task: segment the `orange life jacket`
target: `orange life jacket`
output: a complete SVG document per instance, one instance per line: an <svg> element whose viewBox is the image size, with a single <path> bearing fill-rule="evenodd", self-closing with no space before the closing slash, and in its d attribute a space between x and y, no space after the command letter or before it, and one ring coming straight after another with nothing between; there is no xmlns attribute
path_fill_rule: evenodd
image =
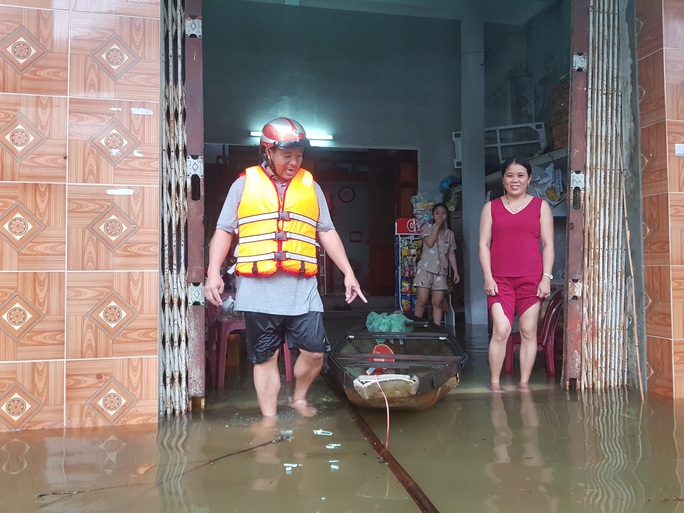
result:
<svg viewBox="0 0 684 513"><path fill-rule="evenodd" d="M316 227L319 216L319 211L312 173L301 168L287 186L282 201L275 184L261 167L255 166L247 169L245 173L245 186L238 208L238 233L239 237L236 272L243 276L268 276L279 270L292 274L309 277L317 274L317 256Z"/></svg>

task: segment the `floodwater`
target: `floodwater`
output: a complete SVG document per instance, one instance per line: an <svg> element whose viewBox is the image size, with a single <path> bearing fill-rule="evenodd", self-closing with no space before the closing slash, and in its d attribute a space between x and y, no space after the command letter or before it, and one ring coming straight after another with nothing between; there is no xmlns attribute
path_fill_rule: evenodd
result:
<svg viewBox="0 0 684 513"><path fill-rule="evenodd" d="M422 511L365 439L344 407L320 378L314 385L310 398L319 408L318 416L305 420L283 406L277 424L262 424L247 368L228 377L225 389L208 397L206 412L150 426L0 433L0 512L113 512L136 513L171 512L319 512L324 513L415 512ZM461 376L461 384L431 409L420 413L390 411L388 439L385 411L363 411L364 418L419 487L436 512L672 512L684 510L684 491L680 474L681 453L684 449L684 403L651 396L643 404L637 392L582 393L561 391L556 383L546 381L542 361L533 372L533 393L516 392L513 380L505 383L507 394L492 394L487 391L486 334L468 334L466 346L470 359ZM290 387L283 381L281 404L285 404Z"/></svg>

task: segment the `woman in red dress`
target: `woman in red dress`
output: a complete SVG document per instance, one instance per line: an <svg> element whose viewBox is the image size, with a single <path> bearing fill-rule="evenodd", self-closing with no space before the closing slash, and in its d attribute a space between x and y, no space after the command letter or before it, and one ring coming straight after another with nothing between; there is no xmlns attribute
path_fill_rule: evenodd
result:
<svg viewBox="0 0 684 513"><path fill-rule="evenodd" d="M502 175L505 195L485 204L481 215L479 241L479 256L484 275L489 314L492 318L493 326L489 347L490 382L489 389L494 392L505 392L500 383L500 375L505 357L506 343L511 332L516 308L521 338L519 391L529 391L529 380L537 352L537 325L541 304L550 294L551 273L554 261L553 218L550 207L546 201L528 194L527 188L532 178L531 166L525 157L516 156L508 159L502 164Z"/></svg>

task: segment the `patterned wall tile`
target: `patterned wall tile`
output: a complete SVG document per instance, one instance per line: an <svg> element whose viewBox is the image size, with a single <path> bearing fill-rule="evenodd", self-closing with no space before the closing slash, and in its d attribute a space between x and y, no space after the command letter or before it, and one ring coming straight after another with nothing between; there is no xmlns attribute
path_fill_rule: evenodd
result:
<svg viewBox="0 0 684 513"><path fill-rule="evenodd" d="M121 208L114 204L111 204L87 226L87 230L97 238L107 247L113 252L117 250L131 238L140 228Z"/></svg>
<svg viewBox="0 0 684 513"><path fill-rule="evenodd" d="M643 198L643 220L644 250L644 261L646 265L665 265L670 263L670 256L669 225L670 221L668 207L668 195L666 194L648 196Z"/></svg>
<svg viewBox="0 0 684 513"><path fill-rule="evenodd" d="M96 3L88 0L75 0L74 11L106 13L160 19L160 0L109 0L105 2L101 1Z"/></svg>
<svg viewBox="0 0 684 513"><path fill-rule="evenodd" d="M684 121L684 105L681 101L681 98L684 93L684 49L674 49L664 48L665 66L665 80L666 110L666 118L669 120L675 120Z"/></svg>
<svg viewBox="0 0 684 513"><path fill-rule="evenodd" d="M641 58L651 54L656 51L662 49L663 45L663 41L662 26L663 22L662 9L662 0L636 0L637 56Z"/></svg>
<svg viewBox="0 0 684 513"><path fill-rule="evenodd" d="M0 364L0 431L9 431L21 429L33 429L60 428L64 427L64 362L60 361L46 362L5 363Z"/></svg>
<svg viewBox="0 0 684 513"><path fill-rule="evenodd" d="M24 114L19 114L6 123L0 129L0 142L5 150L15 161L20 162L27 158L48 139Z"/></svg>
<svg viewBox="0 0 684 513"><path fill-rule="evenodd" d="M673 397L673 368L672 341L669 339L662 339L648 336L647 339L647 367L646 371L649 393L653 393L670 397Z"/></svg>
<svg viewBox="0 0 684 513"><path fill-rule="evenodd" d="M670 268L667 266L652 266L648 265L644 267L645 305L646 327L647 335L671 339L672 335L672 320L670 283Z"/></svg>
<svg viewBox="0 0 684 513"><path fill-rule="evenodd" d="M66 427L108 426L106 425L138 424L148 422L156 422L158 417L157 392L157 357L149 358L91 360L81 361L67 361L66 382Z"/></svg>
<svg viewBox="0 0 684 513"><path fill-rule="evenodd" d="M69 105L69 181L73 183L88 183L134 185L159 185L159 128L158 105L153 103L124 102L103 100L73 99Z"/></svg>
<svg viewBox="0 0 684 513"><path fill-rule="evenodd" d="M29 422L44 406L33 394L20 384L16 382L9 386L0 397L0 421L4 422L11 430L19 429Z"/></svg>
<svg viewBox="0 0 684 513"><path fill-rule="evenodd" d="M51 98L43 96L31 96L3 95L0 105L0 181L59 182L66 182L66 114L67 98Z"/></svg>
<svg viewBox="0 0 684 513"><path fill-rule="evenodd" d="M9 5L26 7L37 8L61 10L67 10L72 9L77 0L0 0L0 5Z"/></svg>
<svg viewBox="0 0 684 513"><path fill-rule="evenodd" d="M672 303L672 327L674 339L684 339L684 266L680 265L673 265L670 270L672 277L671 285ZM684 362L682 362L683 367L684 369Z"/></svg>
<svg viewBox="0 0 684 513"><path fill-rule="evenodd" d="M67 94L68 78L68 37L69 15L65 12L5 7L0 7L0 73L0 91L10 93L63 96Z"/></svg>
<svg viewBox="0 0 684 513"><path fill-rule="evenodd" d="M675 48L684 49L684 2L681 0L662 0L663 12L663 25L662 29L664 46L668 48Z"/></svg>
<svg viewBox="0 0 684 513"><path fill-rule="evenodd" d="M672 344L673 348L673 357L674 397L676 399L684 398L684 339L680 338L673 340Z"/></svg>
<svg viewBox="0 0 684 513"><path fill-rule="evenodd" d="M65 295L64 273L7 273L0 273L0 361L14 361L63 359L65 355L64 337L65 313L64 299Z"/></svg>
<svg viewBox="0 0 684 513"><path fill-rule="evenodd" d="M0 236L18 253L27 245L38 237L45 230L46 225L27 208L25 204L20 201L15 201L5 212L0 218Z"/></svg>
<svg viewBox="0 0 684 513"><path fill-rule="evenodd" d="M21 293L15 291L4 303L0 304L0 329L16 343L20 343L27 335L30 331L38 325L46 315ZM11 345L7 342L7 346Z"/></svg>
<svg viewBox="0 0 684 513"><path fill-rule="evenodd" d="M156 356L158 352L158 293L154 292L158 287L159 274L155 272L108 273L103 271L91 273L69 273L67 292L67 359Z"/></svg>
<svg viewBox="0 0 684 513"><path fill-rule="evenodd" d="M638 78L638 94L640 110L640 125L642 128L665 120L665 96L664 73L664 64L663 51L659 50L645 57L639 61Z"/></svg>
<svg viewBox="0 0 684 513"><path fill-rule="evenodd" d="M4 271L15 270L25 271L64 270L66 266L66 186L59 184L30 184L6 182L0 184L0 266Z"/></svg>
<svg viewBox="0 0 684 513"><path fill-rule="evenodd" d="M669 120L667 123L667 155L668 169L667 169L669 188L669 192L684 192L684 157L678 156L675 150L675 145L684 146L684 121L677 121ZM645 185L646 180L642 179Z"/></svg>
<svg viewBox="0 0 684 513"><path fill-rule="evenodd" d="M115 377L110 377L88 400L86 404L89 409L97 414L109 424L114 425L130 411L134 407L137 402L137 398L130 393Z"/></svg>
<svg viewBox="0 0 684 513"><path fill-rule="evenodd" d="M670 263L673 265L684 265L684 193L676 192L669 195L670 201L670 205L669 209L670 215L670 238L671 256Z"/></svg>
<svg viewBox="0 0 684 513"><path fill-rule="evenodd" d="M159 101L160 73L160 29L159 20L97 14L90 14L74 12L71 19L71 48L70 89L72 96L98 98L150 101Z"/></svg>
<svg viewBox="0 0 684 513"><path fill-rule="evenodd" d="M666 127L666 122L660 122L646 127L641 130L641 153L642 175L642 192L644 196L656 194L668 193L668 147Z"/></svg>
<svg viewBox="0 0 684 513"><path fill-rule="evenodd" d="M158 187L133 187L129 189L110 189L99 186L75 186L69 186L67 246L68 246L68 270L158 270L158 232L159 218L158 201ZM130 193L130 195L113 194L112 191Z"/></svg>

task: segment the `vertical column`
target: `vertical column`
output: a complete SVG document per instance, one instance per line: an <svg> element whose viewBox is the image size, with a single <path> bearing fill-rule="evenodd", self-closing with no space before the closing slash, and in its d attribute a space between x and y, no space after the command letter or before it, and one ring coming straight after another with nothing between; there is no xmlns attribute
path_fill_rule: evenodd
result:
<svg viewBox="0 0 684 513"><path fill-rule="evenodd" d="M466 324L487 324L487 311L484 290L484 280L479 261L479 221L485 193L484 130L485 107L483 22L474 3L468 3L464 8L464 14L461 23L461 95L462 169L464 256L464 281L465 315Z"/></svg>
<svg viewBox="0 0 684 513"><path fill-rule="evenodd" d="M570 184L570 198L568 202L567 231L567 280L566 284L567 296L567 310L565 318L564 351L564 362L562 384L563 388L575 388L581 372L581 357L583 330L585 323L585 309L582 297L583 291L584 267L584 182L587 146L587 67L589 46L588 25L589 6L587 0L573 0L571 15L571 48L573 61L570 82L570 115L569 138L570 148L568 180Z"/></svg>
<svg viewBox="0 0 684 513"><path fill-rule="evenodd" d="M185 58L186 144L188 187L187 195L188 213L188 259L187 280L190 291L195 285L199 298L190 294L188 311L188 385L190 397L205 397L205 345L203 287L205 274L204 227L204 171L203 160L204 138L203 95L202 66L203 61L202 42L202 21L201 14L202 0L187 0L185 6Z"/></svg>

